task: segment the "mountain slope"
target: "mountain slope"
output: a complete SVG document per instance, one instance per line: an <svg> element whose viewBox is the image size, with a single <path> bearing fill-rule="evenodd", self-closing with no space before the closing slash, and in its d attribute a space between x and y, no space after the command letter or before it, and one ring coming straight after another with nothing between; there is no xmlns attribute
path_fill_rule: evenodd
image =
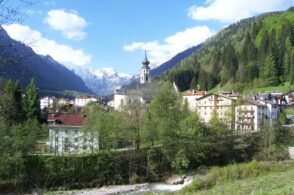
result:
<svg viewBox="0 0 294 195"><path fill-rule="evenodd" d="M0 77L3 77L7 79L19 80L22 87L27 86L32 78L34 78L41 94L41 95L50 94L50 95L61 94L67 91L73 91L85 93L93 93L86 86L80 77L76 75L76 74L57 62L49 56L44 56L38 55L29 47L21 43L10 38L4 29L0 26L0 43L1 47L0 54Z"/></svg>
<svg viewBox="0 0 294 195"><path fill-rule="evenodd" d="M87 86L90 89L96 94L100 96L105 96L110 95L114 93L114 90L119 88L123 85L126 85L130 83L133 79L130 75L119 73L114 69L112 68L103 68L99 70L89 70L91 69L85 70L81 70L77 71L79 75L84 81Z"/></svg>
<svg viewBox="0 0 294 195"><path fill-rule="evenodd" d="M183 60L175 67L162 76L163 79L167 79L173 82L174 80L181 90L185 90L191 87L194 88L198 85L202 89L209 90L217 85L226 86L230 86L230 88L240 91L247 88L278 85L283 82L290 82L294 84L294 14L293 7L284 12L275 12L263 14L259 16L242 20L229 26L207 41L191 55Z"/></svg>
<svg viewBox="0 0 294 195"><path fill-rule="evenodd" d="M189 56L194 52L201 47L201 43L200 45L190 48L184 51L179 53L166 62L155 68L150 71L151 76L158 76L173 67L180 62L180 61Z"/></svg>

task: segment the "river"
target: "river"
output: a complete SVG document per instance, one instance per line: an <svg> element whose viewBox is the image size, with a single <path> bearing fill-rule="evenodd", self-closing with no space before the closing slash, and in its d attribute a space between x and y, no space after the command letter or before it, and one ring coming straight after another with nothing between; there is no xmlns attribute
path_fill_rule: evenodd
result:
<svg viewBox="0 0 294 195"><path fill-rule="evenodd" d="M163 182L159 183L145 183L141 184L125 185L116 185L98 188L80 190L76 191L66 192L61 193L61 194L72 195L100 195L115 194L136 195L144 194L150 192L160 193L167 192L176 192L182 189L192 183L193 178L197 177L195 176L188 176L184 179L184 183L175 185L164 183Z"/></svg>

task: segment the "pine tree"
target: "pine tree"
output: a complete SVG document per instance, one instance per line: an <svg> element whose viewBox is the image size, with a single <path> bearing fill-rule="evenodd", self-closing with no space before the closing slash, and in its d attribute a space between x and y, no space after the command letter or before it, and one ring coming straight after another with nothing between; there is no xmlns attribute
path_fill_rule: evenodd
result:
<svg viewBox="0 0 294 195"><path fill-rule="evenodd" d="M30 83L26 89L25 104L26 112L28 120L29 119L37 119L39 122L40 118L40 109L39 102L38 93L34 79L32 79Z"/></svg>
<svg viewBox="0 0 294 195"><path fill-rule="evenodd" d="M266 30L263 34L260 45L258 55L259 53L259 61L261 61L265 58L267 53L268 53L269 43L269 36L267 31Z"/></svg>
<svg viewBox="0 0 294 195"><path fill-rule="evenodd" d="M19 81L17 80L14 85L14 98L16 113L16 120L17 122L21 122L25 120L25 116L23 106L22 94L22 90L20 86Z"/></svg>
<svg viewBox="0 0 294 195"><path fill-rule="evenodd" d="M265 72L264 78L267 82L268 85L272 85L274 86L279 84L279 82L278 71L276 67L274 58L272 54L271 54L267 56L265 60L265 67L264 74Z"/></svg>
<svg viewBox="0 0 294 195"><path fill-rule="evenodd" d="M4 119L7 125L10 126L16 122L17 116L17 112L15 104L15 93L14 84L12 80L8 80L5 85L5 87L2 95L0 101L0 108L1 106L0 113L2 114L0 114Z"/></svg>
<svg viewBox="0 0 294 195"><path fill-rule="evenodd" d="M194 76L191 82L190 87L191 89L195 89L197 85L197 80L195 76Z"/></svg>
<svg viewBox="0 0 294 195"><path fill-rule="evenodd" d="M290 82L293 86L294 82L294 49L293 47L292 52L291 56L292 56L291 60L290 75Z"/></svg>

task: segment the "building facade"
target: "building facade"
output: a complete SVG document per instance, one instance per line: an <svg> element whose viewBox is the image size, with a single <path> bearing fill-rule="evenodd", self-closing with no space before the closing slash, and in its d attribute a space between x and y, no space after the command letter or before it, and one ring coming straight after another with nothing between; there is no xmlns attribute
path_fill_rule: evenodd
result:
<svg viewBox="0 0 294 195"><path fill-rule="evenodd" d="M198 114L201 121L205 123L209 123L211 120L214 112L216 113L220 121L225 124L229 127L233 129L234 127L234 117L232 117L234 114L235 110L235 106L236 100L232 98L225 96L213 93L211 93L197 99L196 101L196 105L197 109L196 110Z"/></svg>
<svg viewBox="0 0 294 195"><path fill-rule="evenodd" d="M266 123L267 123L271 126L277 123L280 114L281 106L277 100L270 97L271 98L262 98L258 99L255 95L252 100L246 100L240 105L236 106L235 111L235 121L236 121L235 125L235 129L238 131L256 131L261 130Z"/></svg>
<svg viewBox="0 0 294 195"><path fill-rule="evenodd" d="M98 101L97 98L85 96L78 96L76 97L75 98L74 105L80 107L86 106L88 103L92 102L96 102Z"/></svg>
<svg viewBox="0 0 294 195"><path fill-rule="evenodd" d="M202 91L194 90L195 89L192 90L187 92L186 95L183 96L183 103L187 102L188 103L188 107L190 111L196 111L196 104L197 106L196 101L199 97L200 98L206 94L206 91Z"/></svg>
<svg viewBox="0 0 294 195"><path fill-rule="evenodd" d="M146 102L146 101L142 96L133 94L132 95L116 94L114 95L113 106L115 110L121 110L125 108L129 105L130 105L136 101L136 102L140 102L141 104L145 104Z"/></svg>
<svg viewBox="0 0 294 195"><path fill-rule="evenodd" d="M64 154L91 153L99 150L98 136L96 134L82 130L82 125L84 118L84 116L76 114L63 114L59 115L48 115L49 133L49 138L48 142L49 150L52 153L59 154L57 155Z"/></svg>
<svg viewBox="0 0 294 195"><path fill-rule="evenodd" d="M41 98L40 101L40 106L41 110L46 109L44 108L53 109L56 107L57 103L57 99L55 97L51 97L47 96L48 97Z"/></svg>

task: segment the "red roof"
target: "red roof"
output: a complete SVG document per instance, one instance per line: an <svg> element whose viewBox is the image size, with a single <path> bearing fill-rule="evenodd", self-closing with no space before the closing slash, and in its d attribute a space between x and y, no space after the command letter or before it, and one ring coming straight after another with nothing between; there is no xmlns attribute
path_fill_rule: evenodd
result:
<svg viewBox="0 0 294 195"><path fill-rule="evenodd" d="M190 90L192 91L188 91L186 95L188 96L199 95L205 95L206 93L206 91L196 90Z"/></svg>
<svg viewBox="0 0 294 195"><path fill-rule="evenodd" d="M48 117L47 121L54 121L58 124L68 126L82 126L83 122L85 117L83 115L73 114L62 114L58 115L50 114L52 115L48 115Z"/></svg>

